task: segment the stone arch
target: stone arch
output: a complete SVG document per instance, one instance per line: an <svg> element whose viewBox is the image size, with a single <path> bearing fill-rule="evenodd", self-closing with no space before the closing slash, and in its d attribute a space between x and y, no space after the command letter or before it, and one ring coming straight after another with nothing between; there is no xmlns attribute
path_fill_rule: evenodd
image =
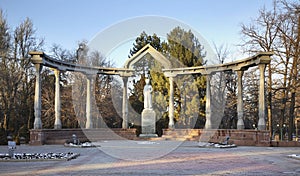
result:
<svg viewBox="0 0 300 176"><path fill-rule="evenodd" d="M142 59L145 55L149 54L157 61L166 69L171 69L172 65L170 61L162 54L154 48L149 44L146 45L131 57L125 62L124 67L125 68L129 69L133 69L133 65Z"/></svg>
<svg viewBox="0 0 300 176"><path fill-rule="evenodd" d="M141 49L126 61L124 65L124 69L133 69L133 65L141 60L145 55L149 54L158 62L162 65L164 69L172 69L172 65L169 59L168 59L161 53L154 48L149 44L147 44ZM127 85L128 77L123 77L123 81L124 85L123 90L123 109L122 107L123 114L122 112L123 119L123 123L122 127L126 129L127 127L128 129L128 102L126 97L127 95ZM174 115L174 109L173 105L174 103L174 99L173 95L174 95L173 77L170 76L163 72L166 77L169 77L170 87L170 91L169 112L169 128L173 128L174 126L174 119L173 121Z"/></svg>

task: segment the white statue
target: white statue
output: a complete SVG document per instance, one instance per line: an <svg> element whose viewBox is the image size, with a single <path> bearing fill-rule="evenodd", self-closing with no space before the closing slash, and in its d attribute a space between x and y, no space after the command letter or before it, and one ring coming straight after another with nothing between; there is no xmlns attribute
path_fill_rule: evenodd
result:
<svg viewBox="0 0 300 176"><path fill-rule="evenodd" d="M145 84L143 92L144 96L144 109L152 109L152 96L151 94L153 90L151 84L150 86L150 81L146 76L146 80L145 78L146 86Z"/></svg>

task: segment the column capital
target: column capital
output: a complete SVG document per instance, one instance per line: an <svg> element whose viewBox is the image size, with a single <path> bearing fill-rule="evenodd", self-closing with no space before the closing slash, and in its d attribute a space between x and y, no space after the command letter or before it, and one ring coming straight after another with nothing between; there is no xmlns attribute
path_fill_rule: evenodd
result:
<svg viewBox="0 0 300 176"><path fill-rule="evenodd" d="M259 64L258 65L259 69L264 72L263 73L263 75L266 68L267 64L265 63L261 63Z"/></svg>
<svg viewBox="0 0 300 176"><path fill-rule="evenodd" d="M61 71L59 69L55 68L51 68L49 69L53 71L55 75L58 75Z"/></svg>
<svg viewBox="0 0 300 176"><path fill-rule="evenodd" d="M122 76L121 79L122 77L123 82L127 82L129 77Z"/></svg>
<svg viewBox="0 0 300 176"><path fill-rule="evenodd" d="M43 64L43 57L44 53L42 52L29 52L29 53L32 57L31 58L31 62L34 64Z"/></svg>
<svg viewBox="0 0 300 176"><path fill-rule="evenodd" d="M244 73L244 70L235 70L238 76L238 77L242 77Z"/></svg>
<svg viewBox="0 0 300 176"><path fill-rule="evenodd" d="M176 73L168 72L164 72L164 75L169 78L173 77L171 78L173 78L177 76L177 74Z"/></svg>

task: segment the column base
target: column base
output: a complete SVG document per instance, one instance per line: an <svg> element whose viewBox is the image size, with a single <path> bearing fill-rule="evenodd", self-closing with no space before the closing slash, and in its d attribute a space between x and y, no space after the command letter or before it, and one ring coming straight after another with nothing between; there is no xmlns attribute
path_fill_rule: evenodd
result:
<svg viewBox="0 0 300 176"><path fill-rule="evenodd" d="M266 128L266 126L264 125L258 125L257 129L260 130L265 130Z"/></svg>
<svg viewBox="0 0 300 176"><path fill-rule="evenodd" d="M40 118L35 118L34 125L34 129L42 129L42 123Z"/></svg>
<svg viewBox="0 0 300 176"><path fill-rule="evenodd" d="M168 127L168 129L175 129L175 128L174 124L169 124Z"/></svg>
<svg viewBox="0 0 300 176"><path fill-rule="evenodd" d="M54 125L54 129L62 129L62 125Z"/></svg>
<svg viewBox="0 0 300 176"><path fill-rule="evenodd" d="M210 121L208 119L205 124L205 127L203 128L208 129L212 129L212 125Z"/></svg>
<svg viewBox="0 0 300 176"><path fill-rule="evenodd" d="M240 130L245 129L244 123L242 119L238 119L237 125L237 129Z"/></svg>
<svg viewBox="0 0 300 176"><path fill-rule="evenodd" d="M258 122L257 130L258 129L259 130L265 130L266 128L266 124L264 119L260 118Z"/></svg>
<svg viewBox="0 0 300 176"><path fill-rule="evenodd" d="M240 130L246 129L245 128L245 126L243 125L237 125L237 129Z"/></svg>
<svg viewBox="0 0 300 176"><path fill-rule="evenodd" d="M86 125L86 129L93 129L93 124L91 123L87 123Z"/></svg>

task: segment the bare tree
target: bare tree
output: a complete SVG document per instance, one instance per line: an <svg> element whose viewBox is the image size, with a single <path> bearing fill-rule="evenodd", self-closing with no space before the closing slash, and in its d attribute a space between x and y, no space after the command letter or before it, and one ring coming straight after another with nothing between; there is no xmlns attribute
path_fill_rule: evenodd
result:
<svg viewBox="0 0 300 176"><path fill-rule="evenodd" d="M0 97L1 115L1 121L5 130L7 131L16 138L26 135L27 136L28 129L31 128L33 113L33 94L34 90L33 83L34 79L33 70L28 58L28 51L32 50L41 49L44 40L36 38L36 32L30 19L26 19L17 26L11 33L2 11L0 13L0 39L1 43L0 80L0 90L1 99Z"/></svg>
<svg viewBox="0 0 300 176"><path fill-rule="evenodd" d="M261 51L274 51L275 53L272 62L268 67L268 105L269 127L270 132L272 132L272 113L274 110L272 106L272 98L279 98L271 93L281 93L281 115L280 126L283 127L284 122L289 121L289 137L290 141L294 130L293 120L295 104L295 90L298 80L298 76L296 72L298 64L299 42L297 27L299 23L299 3L293 3L283 0L281 1L274 1L272 9L267 11L266 7L259 11L259 16L248 25L243 24L241 32L244 37L244 41L242 45L246 51L251 53ZM272 74L276 77L281 77L282 79L281 85L272 85ZM291 111L287 112L287 107L289 106ZM289 119L283 119L287 115Z"/></svg>

